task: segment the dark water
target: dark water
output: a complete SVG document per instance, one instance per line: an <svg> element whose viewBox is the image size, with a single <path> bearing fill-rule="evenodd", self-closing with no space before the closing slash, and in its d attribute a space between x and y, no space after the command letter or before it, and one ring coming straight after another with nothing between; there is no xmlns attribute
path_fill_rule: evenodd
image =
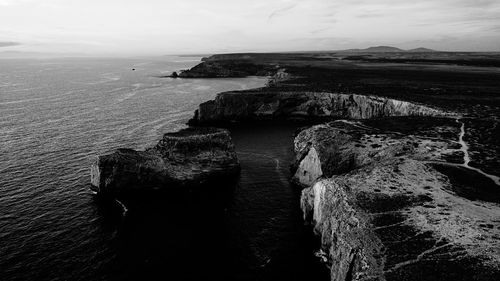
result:
<svg viewBox="0 0 500 281"><path fill-rule="evenodd" d="M186 192L173 191L145 198L123 199L128 209L125 217L121 217L121 208L112 202L96 202L101 208L101 214L111 232L117 231L114 241L116 258L103 267L101 275L108 276L114 280L131 279L166 280L329 280L327 268L314 256L314 249L320 248L310 229L305 227L299 207L300 188L289 184L290 173L288 165L292 159L291 142L295 126L282 124L238 129L231 129L242 168L240 177L233 181L216 183L201 190Z"/></svg>
<svg viewBox="0 0 500 281"><path fill-rule="evenodd" d="M0 280L195 280L208 279L231 280L311 280L327 279L326 269L313 255L315 240L303 225L299 208L299 190L289 184L288 164L291 158L291 136L295 126L267 126L248 129L233 129L233 135L242 165L241 177L231 184L221 183L196 192L173 192L126 202L128 211L123 217L123 209L117 202L97 200L88 190L89 165L95 155L120 147L143 148L154 144L163 133L181 128L199 103L212 98L219 91L259 87L266 81L258 78L236 79L162 79L154 76L167 72L192 66L197 60L166 57L150 59L76 59L32 61L0 60Z"/></svg>

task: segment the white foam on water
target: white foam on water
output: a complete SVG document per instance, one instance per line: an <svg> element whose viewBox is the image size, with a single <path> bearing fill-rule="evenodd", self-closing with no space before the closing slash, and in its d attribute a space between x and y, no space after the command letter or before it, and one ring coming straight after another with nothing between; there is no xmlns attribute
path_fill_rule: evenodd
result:
<svg viewBox="0 0 500 281"><path fill-rule="evenodd" d="M47 99L44 97L42 98L33 98L21 100L10 101L4 102L0 102L0 105L4 105L13 104L23 103L35 101L43 100Z"/></svg>
<svg viewBox="0 0 500 281"><path fill-rule="evenodd" d="M117 81L121 79L121 77L120 76L115 74L116 73L106 73L102 74L102 77L108 81Z"/></svg>
<svg viewBox="0 0 500 281"><path fill-rule="evenodd" d="M127 212L128 212L128 208L120 201L117 199L114 200L122 207L123 213L122 211L122 215L124 218Z"/></svg>
<svg viewBox="0 0 500 281"><path fill-rule="evenodd" d="M76 83L87 85L97 85L120 80L121 78L120 76L114 73L105 73L101 74L100 80L93 82L78 82Z"/></svg>
<svg viewBox="0 0 500 281"><path fill-rule="evenodd" d="M142 83L134 83L136 84L132 84L133 88L131 91L125 94L118 99L117 103L120 103L125 101L133 97L138 93L140 88L142 87Z"/></svg>
<svg viewBox="0 0 500 281"><path fill-rule="evenodd" d="M281 169L281 163L279 159L268 155L254 152L250 152L240 151L237 153L240 154L246 155L259 157L266 158L274 162L275 164L275 170L278 175L279 180L284 183L288 183L289 179L288 178L283 172Z"/></svg>
<svg viewBox="0 0 500 281"><path fill-rule="evenodd" d="M325 263L329 262L328 261L328 256L326 252L325 252L321 249L320 249L314 253L314 257L315 256L320 259L320 262Z"/></svg>

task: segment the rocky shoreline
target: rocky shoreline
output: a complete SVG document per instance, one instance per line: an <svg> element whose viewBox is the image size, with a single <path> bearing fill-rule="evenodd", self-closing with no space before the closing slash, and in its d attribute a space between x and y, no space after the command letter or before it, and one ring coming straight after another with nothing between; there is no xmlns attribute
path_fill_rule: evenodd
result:
<svg viewBox="0 0 500 281"><path fill-rule="evenodd" d="M405 136L389 133L355 123L336 122L305 129L295 139L296 155L305 155L299 162L294 178L308 188L303 189L301 206L306 220L314 226L314 230L321 238L323 251L331 269L332 280L449 280L495 280L499 278L500 242L494 229L499 229L500 201L488 202L491 198L481 202L471 200L458 195L447 176L434 167L436 163L447 165L446 157L461 149L452 141L439 141L422 136ZM443 132L457 130L452 125L440 127Z"/></svg>
<svg viewBox="0 0 500 281"><path fill-rule="evenodd" d="M331 120L335 118L360 119L365 119L395 116L453 116L454 114L427 106L389 98L352 94L320 92L270 92L262 91L226 92L218 94L215 99L201 104L195 114L194 118L190 120L190 124L195 125L220 124L247 121L258 121L278 119Z"/></svg>
<svg viewBox="0 0 500 281"><path fill-rule="evenodd" d="M408 82L407 95L402 95L394 81L386 82L386 68L379 71L385 81L369 84L375 79L360 78L359 85L346 76L332 83L329 78L307 76L314 72L339 73L319 63L315 70L303 65L303 56L293 63L278 56L269 59L266 55L220 55L204 59L203 63L178 75L182 78L218 77L241 77L251 75L271 75L269 86L261 89L220 93L215 99L201 104L188 124L198 128L248 122L265 122L271 120L313 120L322 123L299 131L294 140L296 160L292 165L293 181L303 187L301 202L304 218L321 238L321 254L331 271L331 280L500 280L500 198L496 182L497 176L469 166L470 158L463 118L469 118L465 103L447 103L448 98L435 92L463 91L466 86L450 83L446 72L438 88L427 85L417 86ZM221 161L207 162L206 173L195 172L204 169L192 168L207 160L204 148L194 154L195 161L187 160L185 153L191 151L190 145L184 150L177 147L168 134L155 148L141 152L122 150L100 158L92 170L92 182L100 191L113 190L114 186L127 186L120 181L132 170L134 185L142 185L144 181L164 184L172 181L189 183L198 182L212 171L223 171L233 174L237 169L237 161L227 133L216 131L223 135L222 147L214 146ZM378 89L383 82L392 92L384 94L364 92L369 86ZM471 146L498 149L494 144L476 141ZM473 178L471 182L456 181L464 173ZM171 156L172 147L176 152L185 151L183 157ZM357 75L365 70L354 64L348 71L355 69ZM496 163L497 159L480 160L474 158L481 163ZM479 108L487 106L482 100L476 100ZM346 70L343 62L338 69Z"/></svg>

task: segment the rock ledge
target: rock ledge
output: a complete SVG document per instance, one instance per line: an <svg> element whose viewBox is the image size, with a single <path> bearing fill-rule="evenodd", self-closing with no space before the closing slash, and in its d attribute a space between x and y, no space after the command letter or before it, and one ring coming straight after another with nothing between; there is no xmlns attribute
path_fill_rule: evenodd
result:
<svg viewBox="0 0 500 281"><path fill-rule="evenodd" d="M169 188L177 186L198 186L222 176L234 175L239 172L240 167L229 132L223 129L213 128L188 128L177 132L165 134L155 147L140 151L129 149L119 149L111 154L99 156L91 167L91 185L96 192L106 194L119 194L142 190L142 191Z"/></svg>

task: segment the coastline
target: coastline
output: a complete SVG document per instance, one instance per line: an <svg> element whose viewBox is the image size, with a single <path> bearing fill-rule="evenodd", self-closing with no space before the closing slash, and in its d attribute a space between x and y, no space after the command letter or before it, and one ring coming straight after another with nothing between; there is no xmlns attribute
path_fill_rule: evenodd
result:
<svg viewBox="0 0 500 281"><path fill-rule="evenodd" d="M500 251L488 250L499 246L496 235L489 230L500 227L493 217L500 212L498 197L486 199L497 183L488 183L486 187L476 186L454 186L453 172L435 168L431 164L454 164L465 158L464 168L471 162L469 152L484 147L495 149L495 143L467 142L467 131L455 125L456 118L478 116L484 118L481 111L470 111L465 105L471 100L452 102L446 97L456 95L466 87L477 90L474 85L497 73L487 70L484 78L464 67L463 72L448 72L430 65L420 69L412 64L407 68L403 66L396 73L389 67L339 63L337 68L301 56L298 61L289 61L267 55L236 55L210 56L197 66L178 75L183 79L193 78L240 77L251 75L264 75L270 77L267 87L218 94L215 100L202 103L188 124L192 126L243 126L281 120L323 123L315 126L301 129L295 137L296 159L292 166L293 180L303 186L301 205L306 221L311 223L322 241L321 257L330 267L332 280L370 280L375 279L404 280L454 280L451 272L459 272L466 278L477 277L484 281L500 276L500 271L495 265L500 259ZM485 161L474 158L484 169L469 167L479 182L486 182L481 177L491 172L491 161L496 164L499 159ZM481 107L497 113L498 108L484 103L492 93L486 92L482 98L475 96L471 99ZM417 71L419 76L439 75L430 81L408 82ZM453 76L462 78L471 75L464 84L457 86L448 80ZM408 251L402 251L391 244L394 239L403 242L402 247L412 245ZM358 120L354 122L329 122L345 118ZM463 235L451 233L458 228L467 230ZM446 222L448 229L443 231L439 226ZM379 229L389 229L388 234L380 233ZM375 181L375 185L367 189L366 185ZM403 86L400 80L407 82L411 86ZM459 221L461 217L468 217L466 222ZM342 74L340 80L332 75ZM397 238L392 231L403 235ZM438 262L427 262L438 257ZM422 239L418 233L426 233ZM395 216L385 217L389 212Z"/></svg>
<svg viewBox="0 0 500 281"><path fill-rule="evenodd" d="M474 277L480 280L493 280L500 276L500 270L495 266L500 259L500 252L491 249L500 247L495 236L490 230L498 227L493 214L500 214L500 206L496 196L487 198L480 193L495 192L497 175L490 175L478 168L468 166L470 158L463 125L459 129L452 122L461 116L470 116L478 112L466 112L461 105L452 103L444 104L437 99L432 102L407 97L401 100L363 94L359 96L347 87L333 94L323 91L312 94L299 92L309 86L293 81L302 74L296 69L284 79L274 78L267 88L219 94L214 101L201 104L190 124L196 125L259 122L284 119L293 120L331 120L340 118L357 119L360 126L340 125L340 131L329 133L327 139L322 134L301 136L307 129L302 131L295 139L297 160L293 167L295 171L294 180L306 186L302 196L302 207L306 221L310 221L322 240L321 257L330 264L331 280L367 280L371 278L413 280L417 274L416 280L457 280L448 274L459 272L465 279ZM434 170L427 162L453 163L462 154L463 163L481 183L492 179L488 187L456 187L447 179L453 175L440 169ZM418 127L400 132L393 142L379 136L398 130L398 119L404 117L427 119L425 126L435 131L433 135ZM376 188L360 191L355 191L363 180L351 180L339 186L336 182L345 174L355 178L364 173L366 169L376 169L363 177L366 182L381 181ZM356 148L342 148L334 140L342 135L357 138L360 134L373 140ZM402 162L391 169L401 171L402 176L381 177L373 171L384 168L385 162L396 163L407 156L410 162ZM378 208L378 204L395 204L382 212L391 211L399 217L388 220L382 217L363 218ZM396 124L389 128L363 125L363 119L395 118ZM409 252L402 252L387 242L396 239L414 244ZM405 228L412 229L401 237L377 233L379 228L398 232ZM394 147L408 133L410 146ZM352 156L342 154L351 150L362 157L352 161ZM436 193L429 193L429 182L436 182ZM422 231L429 237L423 239L410 237ZM402 186L411 186L401 190L401 184L387 189L393 181L401 181ZM469 230L462 234L450 234L457 228ZM489 201L481 203L481 212L475 206L477 199ZM454 190L454 196L442 199L448 190ZM383 157L373 163L369 160L374 154ZM442 124L432 124L434 118L445 120ZM195 73L200 76L199 69L209 69L212 73L213 68L197 67ZM449 230L441 230L440 225L446 221ZM281 77L287 66L280 66L278 71ZM426 262L434 257L441 257L438 262ZM423 182L429 172L435 176ZM463 222L456 218L468 217L469 221ZM428 241L434 241L435 246L428 248ZM222 66L230 68L236 63L232 62ZM405 211L409 208L416 208L416 213ZM442 207L447 210L440 215L439 211ZM455 255L457 251L463 254L460 258ZM464 192L460 188L476 190ZM421 221L412 223L418 216ZM353 139L348 142L352 144L358 142ZM419 193L427 198L422 201ZM339 201L347 207L338 206ZM415 173L421 178L412 178ZM315 143L320 150L314 150ZM338 91L340 84L333 88ZM437 207L437 211L427 211ZM480 178L486 175L486 180Z"/></svg>

